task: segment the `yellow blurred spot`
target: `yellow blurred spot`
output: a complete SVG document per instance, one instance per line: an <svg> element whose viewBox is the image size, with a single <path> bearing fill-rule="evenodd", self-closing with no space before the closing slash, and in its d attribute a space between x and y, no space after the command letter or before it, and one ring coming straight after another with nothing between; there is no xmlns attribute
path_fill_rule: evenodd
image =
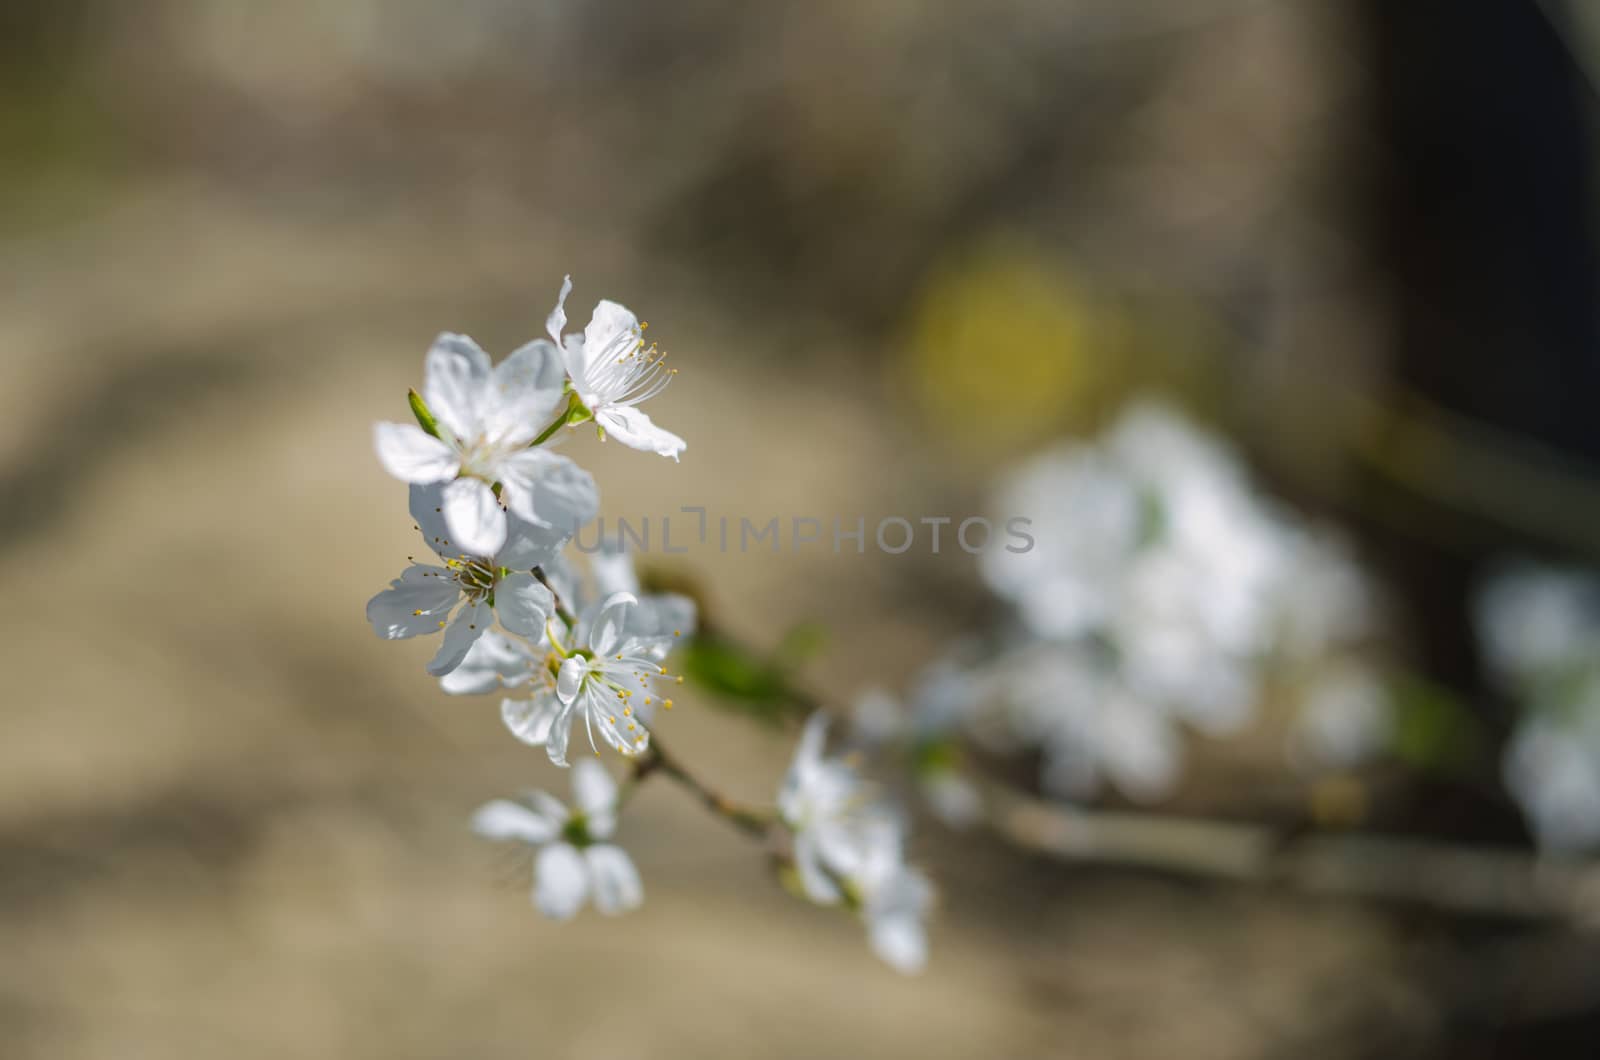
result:
<svg viewBox="0 0 1600 1060"><path fill-rule="evenodd" d="M1365 785L1355 778L1347 776L1332 776L1316 781L1309 794L1309 807L1311 816L1317 824L1327 827L1349 827L1359 824L1366 818L1369 807L1369 801Z"/></svg>
<svg viewBox="0 0 1600 1060"><path fill-rule="evenodd" d="M912 310L904 354L896 368L895 390L907 388L926 418L953 443L1005 452L1086 424L1118 357L1108 320L1099 319L1090 298L1069 270L1015 245L994 244L938 271L924 288Z"/></svg>

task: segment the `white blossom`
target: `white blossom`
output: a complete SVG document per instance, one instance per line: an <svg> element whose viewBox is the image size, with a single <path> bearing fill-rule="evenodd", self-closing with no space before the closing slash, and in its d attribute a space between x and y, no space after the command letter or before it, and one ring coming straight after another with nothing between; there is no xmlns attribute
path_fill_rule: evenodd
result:
<svg viewBox="0 0 1600 1060"><path fill-rule="evenodd" d="M558 413L563 399L563 361L556 347L541 338L520 348L494 367L487 354L466 336L447 333L438 338L426 356L423 399L437 422L438 438L414 424L378 423L373 434L378 457L390 473L412 485L444 484L441 506L449 537L463 552L490 556L501 548L507 535L506 510L535 525L562 525L573 532L597 510L597 498L593 479L564 456L531 445Z"/></svg>
<svg viewBox="0 0 1600 1060"><path fill-rule="evenodd" d="M858 694L851 720L853 737L868 748L879 752L892 747L908 755L913 779L926 804L943 823L957 829L973 826L982 817L983 803L977 787L961 768L959 748L960 724L975 703L975 692L968 672L943 657L927 668L912 688L905 705L883 688L871 687Z"/></svg>
<svg viewBox="0 0 1600 1060"><path fill-rule="evenodd" d="M879 958L905 974L920 971L927 961L927 943L924 921L932 905L933 890L925 875L904 861L904 827L899 815L870 800L868 791L854 769L840 759L823 757L827 726L826 716L818 712L807 721L795 756L777 797L779 816L792 833L794 866L803 892L811 901L826 905L844 904L858 911L867 928L870 944Z"/></svg>
<svg viewBox="0 0 1600 1060"><path fill-rule="evenodd" d="M608 543L591 558L589 579L578 578L564 562L553 561L543 573L562 599L579 608L579 618L571 631L549 635L562 621L556 617L533 637L522 639L490 633L474 644L458 668L441 680L441 687L450 694L477 694L506 689L516 693L501 700L501 717L513 735L530 745L546 747L553 760L564 766L570 728L582 711L587 733L598 727L604 740L627 755L640 752L649 744L647 729L657 696L633 696L641 669L647 681L678 683L678 677L664 673L660 664L680 637L693 635L697 618L693 600L677 594L642 594L629 556ZM619 646L590 666L587 695L564 703L558 678L568 656L595 656L593 640L606 602L617 602L611 614L621 622ZM586 712L598 708L609 692L617 697L602 719ZM562 647L568 641L584 655ZM599 675L607 671L615 679L608 682ZM613 738L632 737L631 743Z"/></svg>
<svg viewBox="0 0 1600 1060"><path fill-rule="evenodd" d="M1314 767L1345 769L1365 763L1389 746L1394 734L1395 716L1388 689L1375 669L1359 661L1347 658L1318 670L1302 693L1291 744L1293 756Z"/></svg>
<svg viewBox="0 0 1600 1060"><path fill-rule="evenodd" d="M1505 752L1501 770L1508 789L1526 815L1539 846L1558 851L1591 850L1600 846L1600 689L1596 689L1578 711L1567 717L1535 714L1520 722Z"/></svg>
<svg viewBox="0 0 1600 1060"><path fill-rule="evenodd" d="M1007 708L1014 729L1043 753L1042 780L1046 790L1065 798L1082 799L1094 794L1106 780L1132 801L1152 802L1170 795L1181 776L1184 749L1174 717L1128 687L1113 659L1097 645L1037 644L1009 653L995 668L999 676L994 684Z"/></svg>
<svg viewBox="0 0 1600 1060"><path fill-rule="evenodd" d="M439 677L456 669L476 642L488 632L495 619L508 631L526 637L540 637L554 609L554 597L532 572L553 560L572 531L555 527L541 527L511 516L502 546L489 556L462 550L449 538L443 512L443 485L411 486L410 510L424 538L440 558L443 565L412 563L390 587L374 596L367 605L367 617L377 635L386 639L401 639L444 631L443 643L427 668L429 673Z"/></svg>
<svg viewBox="0 0 1600 1060"><path fill-rule="evenodd" d="M527 805L507 800L495 800L479 808L471 819L474 831L490 839L523 841L537 848L534 867L533 902L542 914L558 921L572 918L590 897L601 914L613 915L639 908L644 898L639 873L625 850L609 842L616 829L617 786L601 764L583 760L571 771L575 809L570 810L554 797L542 791L531 792Z"/></svg>
<svg viewBox="0 0 1600 1060"><path fill-rule="evenodd" d="M1023 466L997 493L1002 512L1032 518L1033 549L1019 553L992 546L982 558L982 573L995 593L1014 603L1024 630L1008 634L988 672L989 691L1024 742L1043 750L1045 786L1069 797L1089 796L1107 779L1128 797L1142 801L1161 798L1173 790L1182 767L1181 721L1213 736L1235 733L1255 717L1271 668L1285 661L1313 662L1370 636L1378 611L1368 579L1343 548L1324 533L1307 530L1255 490L1240 459L1225 445L1163 406L1141 403L1129 407L1098 441L1056 446Z"/></svg>
<svg viewBox="0 0 1600 1060"><path fill-rule="evenodd" d="M1476 600L1475 619L1485 656L1494 674L1519 702L1523 712L1503 755L1502 772L1508 790L1522 809L1541 848L1568 851L1600 849L1600 577L1591 571L1520 564L1499 572L1485 583Z"/></svg>
<svg viewBox="0 0 1600 1060"><path fill-rule="evenodd" d="M565 279L556 304L547 321L547 332L561 350L572 388L606 436L614 437L625 445L676 459L687 446L682 438L654 424L637 406L664 391L676 370L665 366L666 353L644 343L643 326L632 312L615 302L603 299L596 306L583 333L561 334L568 321L564 305L572 286L570 276Z"/></svg>
<svg viewBox="0 0 1600 1060"><path fill-rule="evenodd" d="M601 741L627 757L639 754L648 748L648 725L655 704L671 710L672 700L661 695L656 685L681 681L662 664L682 630L660 627L658 614L646 607L630 592L617 592L590 604L577 618L570 649L552 636L551 648L559 660L553 684L543 684L528 702L505 701L503 715L509 728L524 742L544 746L552 762L565 766L572 727L581 719L590 747L598 756L597 731Z"/></svg>
<svg viewBox="0 0 1600 1060"><path fill-rule="evenodd" d="M1498 677L1512 687L1529 685L1600 655L1600 577L1592 572L1519 564L1495 573L1484 585L1475 600L1474 616L1476 629L1488 663Z"/></svg>

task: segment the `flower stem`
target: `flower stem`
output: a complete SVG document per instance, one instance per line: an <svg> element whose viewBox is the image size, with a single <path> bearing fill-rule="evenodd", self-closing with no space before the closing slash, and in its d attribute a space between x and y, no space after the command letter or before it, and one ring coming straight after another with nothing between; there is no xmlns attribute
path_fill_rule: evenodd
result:
<svg viewBox="0 0 1600 1060"><path fill-rule="evenodd" d="M567 423L567 415L566 410L553 422L531 443L530 447L537 447L548 440Z"/></svg>
<svg viewBox="0 0 1600 1060"><path fill-rule="evenodd" d="M563 621L569 632L573 629L576 620L574 615L563 603L559 594L549 582L542 568L534 567L531 572L536 579L550 591L555 602L555 614Z"/></svg>
<svg viewBox="0 0 1600 1060"><path fill-rule="evenodd" d="M632 775L619 799L619 806L637 784L652 774L658 772L672 779L691 793L712 812L726 820L737 829L754 838L767 838L776 819L772 812L738 804L726 798L693 775L678 759L664 750L658 738L652 737L649 749L635 761Z"/></svg>
<svg viewBox="0 0 1600 1060"><path fill-rule="evenodd" d="M530 444L530 448L541 445L552 437L564 426L580 424L592 418L592 413L583 403L575 391L569 394L567 405L556 419Z"/></svg>

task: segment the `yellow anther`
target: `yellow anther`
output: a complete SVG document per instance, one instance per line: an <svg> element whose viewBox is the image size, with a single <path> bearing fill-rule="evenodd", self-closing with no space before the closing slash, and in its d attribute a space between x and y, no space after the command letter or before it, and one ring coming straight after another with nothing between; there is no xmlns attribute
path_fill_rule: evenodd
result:
<svg viewBox="0 0 1600 1060"><path fill-rule="evenodd" d="M670 699L664 699L662 705L665 710L671 710L673 706L673 701Z"/></svg>

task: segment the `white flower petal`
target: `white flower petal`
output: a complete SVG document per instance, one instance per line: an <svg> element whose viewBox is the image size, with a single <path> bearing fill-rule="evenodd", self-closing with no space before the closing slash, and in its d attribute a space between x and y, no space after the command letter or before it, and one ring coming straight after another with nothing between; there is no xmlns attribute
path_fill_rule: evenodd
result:
<svg viewBox="0 0 1600 1060"><path fill-rule="evenodd" d="M461 550L451 543L449 530L443 515L444 482L424 485L413 484L409 490L409 511L428 547L444 557L453 559L459 556Z"/></svg>
<svg viewBox="0 0 1600 1060"><path fill-rule="evenodd" d="M565 311L564 304L572 289L572 281L569 274L564 279L558 297L557 303L547 318L547 333L557 346L563 345L562 332L567 323L567 315Z"/></svg>
<svg viewBox="0 0 1600 1060"><path fill-rule="evenodd" d="M789 770L785 777L777 797L779 811L785 819L795 825L810 786L818 775L827 732L828 716L821 711L815 711L807 720Z"/></svg>
<svg viewBox="0 0 1600 1060"><path fill-rule="evenodd" d="M471 826L474 832L487 838L499 840L515 839L536 844L547 843L558 835L563 822L560 818L553 819L545 814L508 800L495 800L479 808L472 817Z"/></svg>
<svg viewBox="0 0 1600 1060"><path fill-rule="evenodd" d="M444 332L436 340L426 356L423 396L435 418L458 440L469 443L482 432L482 413L486 401L491 369L489 356L468 336Z"/></svg>
<svg viewBox="0 0 1600 1060"><path fill-rule="evenodd" d="M680 453L686 449L686 442L680 437L653 424L649 416L635 407L612 405L596 411L595 420L606 432L608 437L613 437L628 447L678 459Z"/></svg>
<svg viewBox="0 0 1600 1060"><path fill-rule="evenodd" d="M399 578L393 581L390 588L375 595L367 605L366 616L378 636L385 639L401 639L438 632L440 622L459 599L459 588L444 568L414 564L406 569Z"/></svg>
<svg viewBox="0 0 1600 1060"><path fill-rule="evenodd" d="M628 854L619 847L608 844L597 844L584 851L593 887L595 906L604 915L615 915L638 908L643 902L643 887L638 871Z"/></svg>
<svg viewBox="0 0 1600 1060"><path fill-rule="evenodd" d="M485 434L505 447L525 445L533 440L554 420L564 401L565 368L559 350L545 339L537 339L517 349L493 369L487 392L489 400L482 416Z"/></svg>
<svg viewBox="0 0 1600 1060"><path fill-rule="evenodd" d="M531 574L513 573L499 580L495 589L495 611L504 627L513 632L536 640L544 634L546 621L554 614L555 602L553 594Z"/></svg>
<svg viewBox="0 0 1600 1060"><path fill-rule="evenodd" d="M489 628L494 614L486 601L480 601L460 609L445 631L443 642L438 651L427 667L427 672L433 676L440 677L455 669L461 662L474 642Z"/></svg>
<svg viewBox="0 0 1600 1060"><path fill-rule="evenodd" d="M923 794L934 814L947 826L957 830L968 828L979 822L983 815L983 802L979 791L973 783L954 770L940 770L922 779L921 787Z"/></svg>
<svg viewBox="0 0 1600 1060"><path fill-rule="evenodd" d="M607 538L601 542L601 548L590 557L590 575L600 596L607 596L616 592L629 592L637 594L641 589L631 554L623 548L619 539Z"/></svg>
<svg viewBox="0 0 1600 1060"><path fill-rule="evenodd" d="M577 696L590 667L584 658L574 655L564 660L559 670L557 684L557 696L563 704L571 704Z"/></svg>
<svg viewBox="0 0 1600 1060"><path fill-rule="evenodd" d="M575 710L571 704L564 704L551 723L545 743L548 757L553 764L565 768L568 764L566 757Z"/></svg>
<svg viewBox="0 0 1600 1060"><path fill-rule="evenodd" d="M574 916L584 901L588 887L588 873L584 859L574 847L566 843L555 843L542 849L536 859L534 901L541 913L553 919L564 920Z"/></svg>
<svg viewBox="0 0 1600 1060"><path fill-rule="evenodd" d="M496 468L502 482L507 505L515 514L534 524L558 528L569 538L595 518L599 509L598 489L592 475L575 464L571 459L545 449L527 449L512 454L499 461Z"/></svg>
<svg viewBox="0 0 1600 1060"><path fill-rule="evenodd" d="M527 681L538 661L526 646L495 631L490 631L474 643L458 667L440 679L441 690L453 695L482 694L503 687L515 687Z"/></svg>
<svg viewBox="0 0 1600 1060"><path fill-rule="evenodd" d="M584 760L574 766L571 778L575 807L589 819L591 834L601 838L608 838L615 823L615 806L617 794L617 785L605 767L597 760ZM597 824L609 820L611 825L602 830Z"/></svg>
<svg viewBox="0 0 1600 1060"><path fill-rule="evenodd" d="M794 841L794 862L803 891L811 901L826 905L837 904L843 897L836 882L824 868L816 833L810 829L805 829L796 834Z"/></svg>
<svg viewBox="0 0 1600 1060"><path fill-rule="evenodd" d="M913 915L899 913L870 920L868 926L871 947L877 956L896 970L904 974L914 974L923 970L927 962L927 938L922 923Z"/></svg>
<svg viewBox="0 0 1600 1060"><path fill-rule="evenodd" d="M598 368L608 358L613 361L638 349L642 339L642 332L637 317L625 307L608 299L597 303L583 336L584 362L584 377L581 382L588 384L592 369Z"/></svg>
<svg viewBox="0 0 1600 1060"><path fill-rule="evenodd" d="M629 608L638 602L632 593L618 592L611 595L603 602L589 632L589 646L597 655L606 656L613 654L622 639Z"/></svg>
<svg viewBox="0 0 1600 1060"><path fill-rule="evenodd" d="M638 711L634 711L614 692L591 682L585 689L579 707L587 712L590 730L599 734L603 742L620 753L629 756L641 753L648 747L649 734Z"/></svg>
<svg viewBox="0 0 1600 1060"><path fill-rule="evenodd" d="M451 547L458 549L458 555L478 557L494 557L504 543L507 535L506 515L488 484L473 478L459 478L444 487L442 499L443 514L449 531L448 541Z"/></svg>
<svg viewBox="0 0 1600 1060"><path fill-rule="evenodd" d="M427 434L418 425L381 422L374 425L374 443L377 455L384 468L393 476L409 483L426 483L447 481L455 477L460 465L456 452L444 442Z"/></svg>
<svg viewBox="0 0 1600 1060"><path fill-rule="evenodd" d="M561 703L552 695L546 693L528 700L504 699L501 706L502 721L516 738L529 745L542 746L548 743L552 728L563 710Z"/></svg>
<svg viewBox="0 0 1600 1060"><path fill-rule="evenodd" d="M1107 702L1100 713L1096 747L1098 757L1106 772L1122 793L1136 802L1157 802L1172 792L1181 776L1183 753L1182 740L1171 721L1150 709L1121 696Z"/></svg>
<svg viewBox="0 0 1600 1060"><path fill-rule="evenodd" d="M572 334L566 336L562 343L562 355L570 377L576 385L583 377L586 363L586 359L583 338L581 334Z"/></svg>
<svg viewBox="0 0 1600 1060"><path fill-rule="evenodd" d="M668 593L652 595L647 602L655 613L658 630L662 636L670 635L675 638L691 636L698 629L698 609L694 599L683 594Z"/></svg>
<svg viewBox="0 0 1600 1060"><path fill-rule="evenodd" d="M570 532L555 526L541 526L527 522L514 514L508 514L506 540L496 556L498 565L514 570L529 571L537 567L549 571L559 568L561 561L561 550L571 538Z"/></svg>

